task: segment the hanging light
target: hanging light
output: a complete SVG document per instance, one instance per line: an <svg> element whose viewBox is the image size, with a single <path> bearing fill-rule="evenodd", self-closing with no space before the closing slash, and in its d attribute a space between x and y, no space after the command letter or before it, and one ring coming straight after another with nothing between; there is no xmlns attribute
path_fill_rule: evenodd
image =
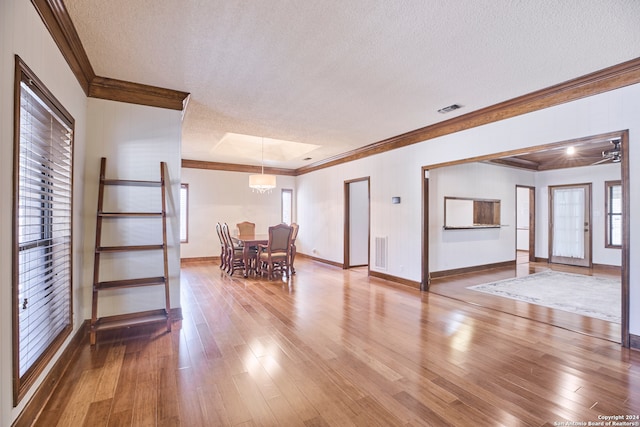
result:
<svg viewBox="0 0 640 427"><path fill-rule="evenodd" d="M272 189L276 187L276 175L264 174L264 138L262 138L262 155L261 174L253 174L249 176L249 187L252 188L254 192L264 193L267 192L271 192Z"/></svg>

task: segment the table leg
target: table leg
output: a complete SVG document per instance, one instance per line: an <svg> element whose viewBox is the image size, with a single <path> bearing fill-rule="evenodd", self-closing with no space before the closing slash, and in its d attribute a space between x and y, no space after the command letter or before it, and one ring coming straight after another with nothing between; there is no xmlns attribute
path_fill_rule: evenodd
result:
<svg viewBox="0 0 640 427"><path fill-rule="evenodd" d="M244 278L248 278L249 266L249 245L245 244L243 247L243 260Z"/></svg>

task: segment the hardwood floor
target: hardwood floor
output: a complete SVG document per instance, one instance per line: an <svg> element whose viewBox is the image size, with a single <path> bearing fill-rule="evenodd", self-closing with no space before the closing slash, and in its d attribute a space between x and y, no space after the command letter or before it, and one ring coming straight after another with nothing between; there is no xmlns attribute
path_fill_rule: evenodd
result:
<svg viewBox="0 0 640 427"><path fill-rule="evenodd" d="M39 426L375 426L513 426L517 425L552 426L560 422L597 422L600 415L640 415L640 352L621 348L620 344L466 302L395 285L380 279L367 277L365 269L344 270L299 257L296 274L290 281L229 277L211 263L192 264L182 269L181 287L183 319L167 334L162 327L102 333L95 348L84 347L35 424Z"/></svg>
<svg viewBox="0 0 640 427"><path fill-rule="evenodd" d="M616 278L620 279L621 273L619 268L609 267L600 267L588 268L546 263L530 263L527 259L528 253L519 253L516 267L505 267L491 269L479 272L450 276L432 280L430 292L456 299L465 302L546 323L573 331L609 340L617 343L621 343L621 325L615 323L531 304L506 298L499 297L467 289L470 286L516 277L524 276L543 271L552 270L603 277Z"/></svg>

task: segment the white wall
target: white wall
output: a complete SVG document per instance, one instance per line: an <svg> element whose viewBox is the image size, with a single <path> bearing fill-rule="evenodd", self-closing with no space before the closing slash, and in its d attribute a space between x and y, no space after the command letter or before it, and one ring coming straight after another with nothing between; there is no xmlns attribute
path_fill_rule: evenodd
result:
<svg viewBox="0 0 640 427"><path fill-rule="evenodd" d="M268 227L281 222L281 189L293 189L293 221L296 222L296 201L295 178L291 176L277 176L277 186L271 193L257 194L248 187L249 173L182 168L182 184L189 184L188 229L189 227L188 243L181 244L181 259L220 256L220 244L215 229L216 222L227 223L233 231L237 223L244 221L255 222L257 234L267 233ZM298 242L305 231L301 227Z"/></svg>
<svg viewBox="0 0 640 427"><path fill-rule="evenodd" d="M22 0L1 0L0 5L0 200L0 243L2 247L0 254L0 337L0 425L9 426L18 415L39 384L39 380L17 408L13 408L12 387L12 253L12 210L13 190L12 184L13 164L13 133L14 55L18 54L75 119L74 152L73 249L82 247L84 226L82 212L84 188L84 170L86 115L86 98L76 79L43 24L31 2ZM73 264L73 295L81 293L84 258L83 251L74 251ZM73 335L85 319L82 299L74 298ZM60 354L57 354L40 378L44 377Z"/></svg>
<svg viewBox="0 0 640 427"><path fill-rule="evenodd" d="M430 269L434 272L515 260L516 226L516 185L533 185L535 173L516 169L479 163L470 163L448 167L429 170L430 242ZM500 200L501 216L501 228L444 230L444 197L456 197Z"/></svg>
<svg viewBox="0 0 640 427"><path fill-rule="evenodd" d="M640 150L634 148L640 129L640 85L636 84L620 89L430 140L327 169L318 170L298 177L298 221L305 230L305 240L298 244L298 251L342 263L343 225L343 203L342 190L344 181L362 176L371 176L371 237L389 236L388 259L389 263L388 274L420 282L421 244L421 196L422 166L540 145L626 129L630 130L630 185L632 189L640 186ZM640 223L635 219L640 217L640 197L634 197L633 190L630 202L630 288L630 333L640 336L640 263L638 246L640 242ZM390 198L395 195L402 196L403 204L391 206ZM438 254L437 245L431 252Z"/></svg>
<svg viewBox="0 0 640 427"><path fill-rule="evenodd" d="M548 240L549 200L548 186L592 183L592 221L591 225L592 235L592 259L594 264L621 266L621 249L605 248L605 181L621 180L621 169L620 164L607 164L595 166L565 169L541 172L537 173L535 182L536 190L536 257L548 258Z"/></svg>
<svg viewBox="0 0 640 427"><path fill-rule="evenodd" d="M422 171L410 166L411 159L405 157L405 150L401 149L302 175L297 177L298 199L298 222L305 235L297 241L298 252L343 264L344 208L344 182L370 175L371 248L371 260L376 259L373 250L376 237L388 237L387 260L388 268L385 273L406 278L415 278L420 276L420 257L421 181ZM391 204L394 196L401 197L401 204ZM370 268L377 271L372 260Z"/></svg>
<svg viewBox="0 0 640 427"><path fill-rule="evenodd" d="M100 158L107 157L105 178L158 181L160 177L160 161L166 162L170 184L167 188L167 230L171 307L180 307L180 287L179 194L181 178L181 112L177 111L98 99L88 99L86 174L86 185L87 193L83 210L85 214L84 275L82 293L75 296L84 300L84 318L91 318L91 297L97 204ZM161 250L121 254L105 254L101 256L100 280L111 280L163 276L163 260ZM161 286L102 292L99 301L99 316L164 308L164 293ZM103 245L140 244L158 244L163 241L160 219L125 219L103 220ZM159 211L161 206L160 190L156 188L110 187L105 189L105 211Z"/></svg>
<svg viewBox="0 0 640 427"><path fill-rule="evenodd" d="M621 249L605 248L605 198L604 181L620 180L620 164L612 164L537 172L521 171L511 168L478 163L472 163L430 170L430 221L431 227L430 266L432 272L514 260L514 233L516 233L515 185L536 186L536 257L548 259L548 186L584 183L592 183L593 220L592 225L593 238L592 253L594 263L621 266ZM501 223L506 226L500 229L443 230L443 200L445 196L493 199L501 199ZM527 207L523 225L528 226L528 189L521 189ZM528 249L528 241L521 249Z"/></svg>

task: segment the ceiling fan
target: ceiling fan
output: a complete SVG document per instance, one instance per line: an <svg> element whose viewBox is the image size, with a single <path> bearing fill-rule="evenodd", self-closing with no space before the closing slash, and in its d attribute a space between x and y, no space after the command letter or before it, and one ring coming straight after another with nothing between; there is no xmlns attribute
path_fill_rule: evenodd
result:
<svg viewBox="0 0 640 427"><path fill-rule="evenodd" d="M613 163L619 163L621 160L621 150L620 146L621 142L620 140L613 140L609 143L613 144L613 148L608 150L602 151L602 159L592 164L592 165L596 165L607 162L611 161Z"/></svg>

